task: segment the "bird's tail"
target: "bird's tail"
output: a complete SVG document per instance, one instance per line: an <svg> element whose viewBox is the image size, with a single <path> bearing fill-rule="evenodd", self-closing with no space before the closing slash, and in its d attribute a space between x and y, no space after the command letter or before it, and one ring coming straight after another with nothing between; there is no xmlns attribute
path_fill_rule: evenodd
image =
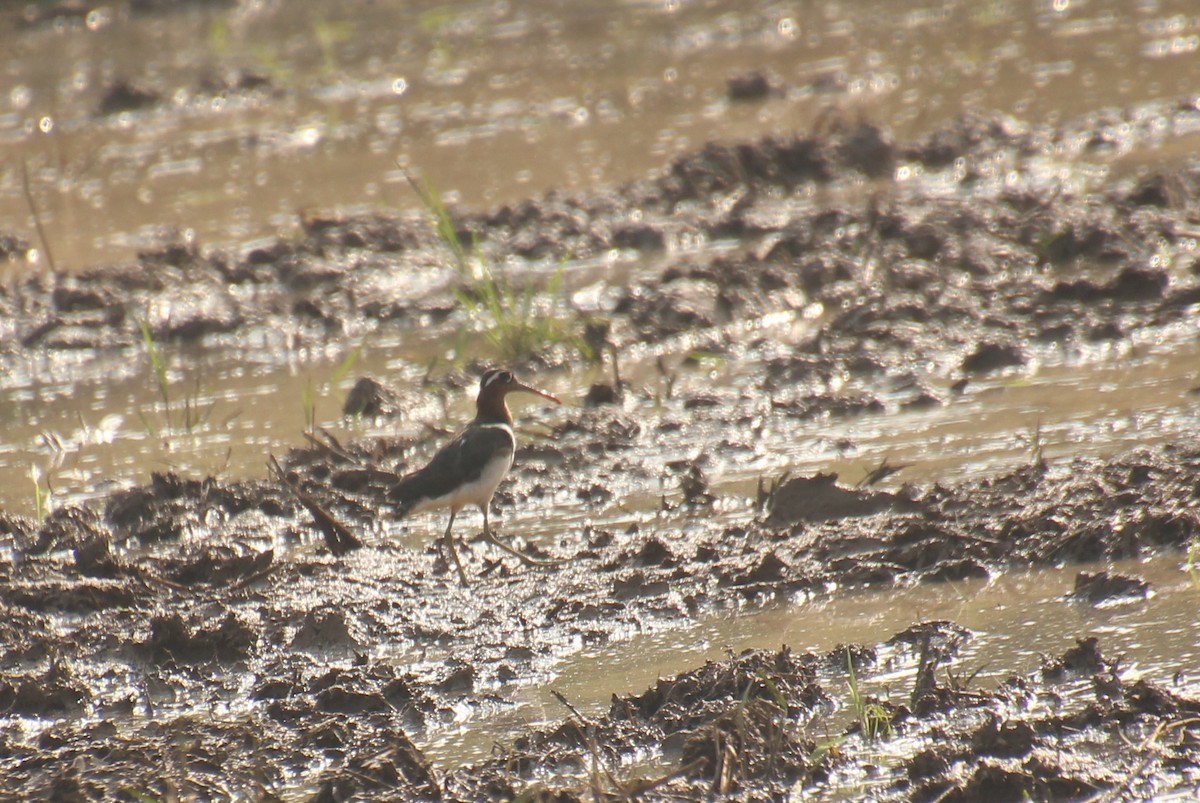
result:
<svg viewBox="0 0 1200 803"><path fill-rule="evenodd" d="M387 491L387 499L398 517L403 518L410 514L424 496L421 486L420 475L411 474L400 479Z"/></svg>

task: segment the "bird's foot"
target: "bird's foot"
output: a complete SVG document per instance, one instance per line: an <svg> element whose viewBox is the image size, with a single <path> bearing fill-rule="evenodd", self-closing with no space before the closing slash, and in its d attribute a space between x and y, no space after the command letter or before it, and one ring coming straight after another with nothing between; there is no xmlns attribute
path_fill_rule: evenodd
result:
<svg viewBox="0 0 1200 803"><path fill-rule="evenodd" d="M508 544L502 541L489 529L484 529L484 536L489 542L521 560L525 565L544 567L555 566L563 564L569 561L569 558L555 559L543 559L535 558L520 551Z"/></svg>

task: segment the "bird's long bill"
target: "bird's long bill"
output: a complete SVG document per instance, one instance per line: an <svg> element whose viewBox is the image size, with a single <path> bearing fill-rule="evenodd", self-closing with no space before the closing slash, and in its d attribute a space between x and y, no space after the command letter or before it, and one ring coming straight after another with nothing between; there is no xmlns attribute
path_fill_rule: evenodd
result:
<svg viewBox="0 0 1200 803"><path fill-rule="evenodd" d="M513 382L513 389L515 390L522 391L534 394L560 404L562 403L558 398L550 394L535 388L523 384L519 382Z"/></svg>

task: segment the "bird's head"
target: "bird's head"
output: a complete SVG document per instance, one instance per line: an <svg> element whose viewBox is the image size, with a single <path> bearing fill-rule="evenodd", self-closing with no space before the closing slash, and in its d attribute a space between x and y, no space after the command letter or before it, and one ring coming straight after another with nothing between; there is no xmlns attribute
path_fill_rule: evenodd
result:
<svg viewBox="0 0 1200 803"><path fill-rule="evenodd" d="M509 393L522 392L534 394L560 404L559 399L552 395L524 384L517 380L510 370L502 369L491 369L482 374L477 402L477 410L479 415L511 423L511 415L508 411L505 398Z"/></svg>

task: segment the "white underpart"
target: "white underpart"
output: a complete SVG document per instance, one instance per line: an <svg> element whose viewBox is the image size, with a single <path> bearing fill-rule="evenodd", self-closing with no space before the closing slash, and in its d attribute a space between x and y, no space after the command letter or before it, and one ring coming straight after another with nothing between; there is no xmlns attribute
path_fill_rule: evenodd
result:
<svg viewBox="0 0 1200 803"><path fill-rule="evenodd" d="M416 513L436 508L449 507L456 512L469 505L473 505L483 508L488 505L497 488L513 464L515 449L497 456L486 464L481 474L475 481L458 487L450 493L436 498L423 500L414 507L411 512ZM506 423L492 423L481 426L488 428L495 428L504 430L513 438L513 430Z"/></svg>

